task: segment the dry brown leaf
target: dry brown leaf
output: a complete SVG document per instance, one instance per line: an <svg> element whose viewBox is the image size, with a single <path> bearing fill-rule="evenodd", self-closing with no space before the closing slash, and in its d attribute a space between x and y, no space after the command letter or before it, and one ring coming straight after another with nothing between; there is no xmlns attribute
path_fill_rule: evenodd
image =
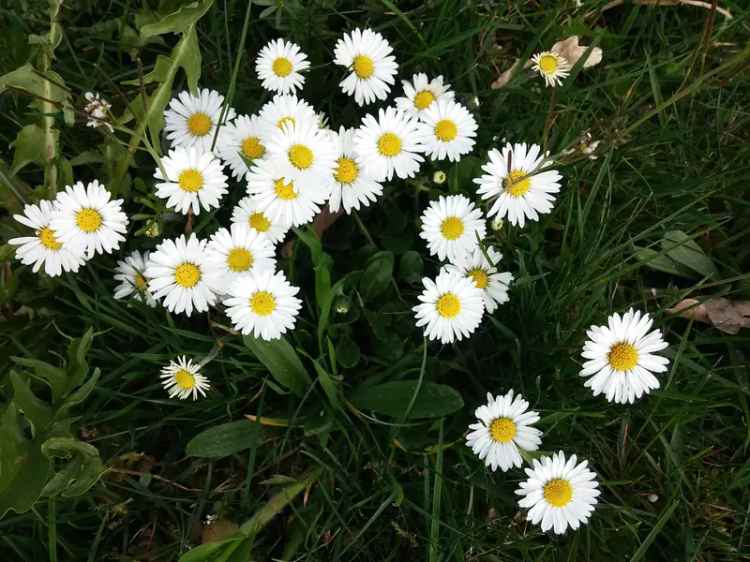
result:
<svg viewBox="0 0 750 562"><path fill-rule="evenodd" d="M584 54L589 47L580 45L578 36L572 36L554 44L551 50L556 53L564 57L569 63L572 68ZM590 68L600 63L603 55L602 49L598 47L594 47L590 52L588 57L583 64L584 69Z"/></svg>
<svg viewBox="0 0 750 562"><path fill-rule="evenodd" d="M700 322L712 325L721 331L730 334L737 334L740 329L750 327L750 301L734 301L723 298L708 299L702 302L697 299L689 298L681 301L674 307L666 309L667 313Z"/></svg>

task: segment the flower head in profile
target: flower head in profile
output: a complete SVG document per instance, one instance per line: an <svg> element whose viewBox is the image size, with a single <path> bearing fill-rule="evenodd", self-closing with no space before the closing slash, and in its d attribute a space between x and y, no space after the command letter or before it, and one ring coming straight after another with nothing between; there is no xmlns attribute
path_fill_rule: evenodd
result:
<svg viewBox="0 0 750 562"><path fill-rule="evenodd" d="M222 106L224 102L224 97L215 91L207 89L200 89L195 96L184 90L169 102L169 106L164 115L165 119L165 129L168 140L175 146L196 147L200 153L207 152L211 150L218 125L222 117ZM235 116L234 110L230 108L224 113L224 123L230 122Z"/></svg>
<svg viewBox="0 0 750 562"><path fill-rule="evenodd" d="M207 378L200 374L200 366L184 356L178 356L177 361L170 361L169 365L162 368L160 377L162 385L168 393L170 398L176 398L183 400L191 397L195 401L199 395L204 397L210 386Z"/></svg>
<svg viewBox="0 0 750 562"><path fill-rule="evenodd" d="M148 279L144 276L149 258L149 252L140 253L139 251L135 250L123 260L118 261L115 270L114 280L120 282L114 291L114 299L121 299L131 297L135 300L144 302L151 307L155 307L157 303L151 294L148 288Z"/></svg>
<svg viewBox="0 0 750 562"><path fill-rule="evenodd" d="M263 88L279 93L293 93L298 89L302 89L305 79L301 73L309 69L310 65L306 55L297 44L281 39L271 41L262 48L256 60L256 72Z"/></svg>
<svg viewBox="0 0 750 562"><path fill-rule="evenodd" d="M337 43L334 50L334 63L346 67L350 72L340 84L342 91L348 95L353 95L357 104L361 106L380 100L386 100L391 87L395 82L395 78L398 68L391 46L381 34L370 29L361 30L357 28L350 33L345 34Z"/></svg>

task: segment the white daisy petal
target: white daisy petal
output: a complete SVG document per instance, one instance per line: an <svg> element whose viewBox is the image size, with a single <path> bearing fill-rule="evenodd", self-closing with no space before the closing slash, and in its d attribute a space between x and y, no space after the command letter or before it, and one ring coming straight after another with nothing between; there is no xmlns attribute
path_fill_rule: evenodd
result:
<svg viewBox="0 0 750 562"><path fill-rule="evenodd" d="M233 176L239 180L245 177L249 169L249 163L265 156L266 149L261 139L264 135L265 128L259 117L253 116L241 115L233 122L223 127L217 146L217 153L224 163L229 165Z"/></svg>
<svg viewBox="0 0 750 562"><path fill-rule="evenodd" d="M436 101L443 100L454 100L454 93L450 89L449 85L443 83L443 76L438 76L431 80L423 73L418 73L412 76L411 82L407 81L402 81L404 96L396 98L395 102L398 109L414 117L420 117L427 109L432 107Z"/></svg>
<svg viewBox="0 0 750 562"><path fill-rule="evenodd" d="M121 299L132 296L133 299L144 302L151 307L156 307L156 302L148 287L148 281L145 276L145 272L149 258L149 252L140 253L139 251L135 250L123 260L118 261L115 271L114 279L120 283L116 288L114 294L114 299Z"/></svg>
<svg viewBox="0 0 750 562"><path fill-rule="evenodd" d="M234 208L231 220L233 224L242 224L257 232L266 236L273 245L283 240L289 228L280 221L272 221L257 205L251 196L242 198Z"/></svg>
<svg viewBox="0 0 750 562"><path fill-rule="evenodd" d="M211 387L206 377L200 374L200 366L184 356L179 356L177 361L172 361L162 369L160 376L163 388L168 392L170 398L177 398L183 400L192 397L193 401L197 399L199 394L205 397L206 391Z"/></svg>

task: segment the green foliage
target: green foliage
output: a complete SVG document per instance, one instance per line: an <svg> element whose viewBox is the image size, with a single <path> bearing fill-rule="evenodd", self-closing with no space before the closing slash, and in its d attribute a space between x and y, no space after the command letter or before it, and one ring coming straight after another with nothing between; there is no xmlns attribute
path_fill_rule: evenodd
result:
<svg viewBox="0 0 750 562"><path fill-rule="evenodd" d="M372 386L364 385L356 390L350 398L353 404L362 410L368 410L396 418L404 418L412 405L408 418L439 418L453 413L461 409L464 404L460 394L454 389L446 385L431 383L424 383L420 385L419 381L395 381Z"/></svg>
<svg viewBox="0 0 750 562"><path fill-rule="evenodd" d="M188 443L186 449L187 454L194 457L217 458L228 456L249 448L258 446L261 435L261 427L257 424L244 420L234 421L209 428L192 438Z"/></svg>

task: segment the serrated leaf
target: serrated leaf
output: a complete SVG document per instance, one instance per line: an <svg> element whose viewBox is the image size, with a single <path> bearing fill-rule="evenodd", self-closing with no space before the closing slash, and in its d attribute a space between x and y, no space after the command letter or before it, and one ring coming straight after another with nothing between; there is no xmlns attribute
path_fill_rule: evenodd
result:
<svg viewBox="0 0 750 562"><path fill-rule="evenodd" d="M182 33L195 24L212 6L214 0L200 0L183 4L175 11L162 17L157 21L143 25L140 29L140 34L143 39L147 39L151 37L168 33Z"/></svg>
<svg viewBox="0 0 750 562"><path fill-rule="evenodd" d="M39 399L31 390L27 380L17 372L11 370L10 377L14 392L13 402L23 413L33 426L35 435L45 430L52 420L53 416L52 410L44 401Z"/></svg>
<svg viewBox="0 0 750 562"><path fill-rule="evenodd" d="M221 458L258 445L262 434L260 425L246 420L240 420L222 424L203 431L191 439L186 448L186 452L190 457Z"/></svg>
<svg viewBox="0 0 750 562"><path fill-rule="evenodd" d="M371 411L396 418L400 418L404 416L417 389L418 381L414 380L388 382L372 386L361 386L348 398L356 407L362 410ZM409 419L442 417L459 410L463 407L463 401L460 394L450 386L427 382L423 382L412 408Z"/></svg>
<svg viewBox="0 0 750 562"><path fill-rule="evenodd" d="M53 404L58 402L67 391L69 382L65 370L40 360L20 357L12 357L13 361L18 364L29 368L33 370L36 376L47 383L52 391L52 399Z"/></svg>
<svg viewBox="0 0 750 562"><path fill-rule="evenodd" d="M394 254L388 250L375 253L370 259L360 280L360 291L365 300L373 299L383 293L390 285L393 273L394 259Z"/></svg>
<svg viewBox="0 0 750 562"><path fill-rule="evenodd" d="M243 339L244 344L253 354L269 371L275 380L298 396L303 396L311 382L310 378L297 353L287 340L282 337L275 340L266 341L246 335Z"/></svg>

